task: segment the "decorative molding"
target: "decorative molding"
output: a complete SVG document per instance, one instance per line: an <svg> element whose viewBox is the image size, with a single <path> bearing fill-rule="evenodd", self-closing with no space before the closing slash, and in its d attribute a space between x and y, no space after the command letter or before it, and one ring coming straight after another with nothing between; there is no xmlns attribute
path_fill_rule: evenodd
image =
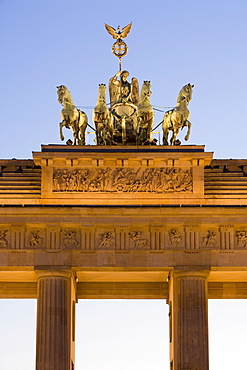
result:
<svg viewBox="0 0 247 370"><path fill-rule="evenodd" d="M110 167L101 169L97 168L93 169L76 169L72 170L64 169L55 169L53 175L53 192L99 192L122 193L135 193L139 192L150 193L176 193L180 192L187 193L192 193L193 188L192 173L191 169L185 170L181 168L168 168L164 167L158 168L119 168L111 169Z"/></svg>
<svg viewBox="0 0 247 370"><path fill-rule="evenodd" d="M70 227L67 225L62 227L58 224L43 224L39 229L37 222L33 225L29 223L27 229L24 225L6 226L2 225L0 231L0 249L17 250L31 250L42 249L48 251L62 251L79 250L83 251L112 250L120 253L129 250L151 251L182 250L188 251L209 250L247 250L247 229L243 226L232 228L226 228L208 224L206 229L206 225L168 225L160 226L153 225L149 226L117 225L107 227L103 225L98 228L94 226L79 226L75 224Z"/></svg>

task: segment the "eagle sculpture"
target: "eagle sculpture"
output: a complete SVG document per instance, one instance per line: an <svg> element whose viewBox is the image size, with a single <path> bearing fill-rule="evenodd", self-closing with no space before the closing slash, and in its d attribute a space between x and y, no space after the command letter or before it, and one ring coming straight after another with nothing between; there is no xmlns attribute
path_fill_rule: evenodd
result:
<svg viewBox="0 0 247 370"><path fill-rule="evenodd" d="M131 23L123 28L121 32L121 29L119 25L116 31L113 27L112 27L106 24L105 23L105 27L108 33L115 39L121 40L122 39L126 37L129 33L131 29L132 23L131 21Z"/></svg>

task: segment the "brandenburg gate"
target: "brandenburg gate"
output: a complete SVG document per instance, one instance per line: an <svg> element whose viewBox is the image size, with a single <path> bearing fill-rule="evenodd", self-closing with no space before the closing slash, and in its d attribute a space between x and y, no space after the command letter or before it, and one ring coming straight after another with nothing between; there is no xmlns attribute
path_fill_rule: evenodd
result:
<svg viewBox="0 0 247 370"><path fill-rule="evenodd" d="M38 304L37 321L37 370L46 369L66 370L73 369L74 353L75 307L78 299L99 298L166 299L170 309L170 353L171 369L208 369L208 331L207 298L247 298L247 160L222 160L212 159L212 153L205 152L203 146L124 146L81 146L48 145L33 154L33 160L1 160L0 194L1 198L0 231L0 298L37 298Z"/></svg>
<svg viewBox="0 0 247 370"><path fill-rule="evenodd" d="M100 84L98 102L93 112L97 145L85 145L85 129L88 124L86 115L73 105L69 91L64 85L58 87L59 102L63 103L61 133L64 126L73 128L74 145L43 145L40 152L33 152L33 159L21 160L0 160L0 298L37 298L37 327L36 370L74 370L76 302L80 299L165 299L169 307L170 333L170 370L209 370L208 343L208 299L247 298L247 160L218 160L201 145L182 145L176 137L180 128L184 126L188 128L185 140L189 138L190 123L187 105L191 99L193 85L185 85L179 93L176 107L165 113L163 123L163 145L156 145L151 136L153 121L153 109L150 103L150 81L145 81L139 99L138 82L135 78L129 84L127 71L122 71L120 62L120 70L110 81L110 108L105 105L105 85ZM124 50L124 33L118 30L115 53ZM168 145L168 132L173 130L173 135Z"/></svg>

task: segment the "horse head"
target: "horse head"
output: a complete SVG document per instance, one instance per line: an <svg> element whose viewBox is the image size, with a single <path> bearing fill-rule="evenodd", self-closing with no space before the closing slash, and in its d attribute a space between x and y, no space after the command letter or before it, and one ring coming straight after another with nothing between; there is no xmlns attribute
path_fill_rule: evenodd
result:
<svg viewBox="0 0 247 370"><path fill-rule="evenodd" d="M106 84L99 84L98 93L98 102L100 103L104 102L102 103L105 103L106 93Z"/></svg>
<svg viewBox="0 0 247 370"><path fill-rule="evenodd" d="M181 103L182 101L186 101L184 102L189 103L192 99L192 94L194 85L192 85L189 83L190 84L185 85L180 91L178 95L177 102L177 104Z"/></svg>
<svg viewBox="0 0 247 370"><path fill-rule="evenodd" d="M143 83L141 93L141 99L145 97L150 97L152 93L151 88L151 82L149 81L143 81Z"/></svg>
<svg viewBox="0 0 247 370"><path fill-rule="evenodd" d="M59 85L61 86L57 86L58 101L62 106L63 104L65 99L67 98L68 94L70 95L68 88L64 85Z"/></svg>

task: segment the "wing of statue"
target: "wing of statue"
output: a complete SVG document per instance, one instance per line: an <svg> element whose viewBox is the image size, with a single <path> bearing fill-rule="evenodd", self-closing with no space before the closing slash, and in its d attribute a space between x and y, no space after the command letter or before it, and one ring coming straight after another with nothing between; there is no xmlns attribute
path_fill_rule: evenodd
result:
<svg viewBox="0 0 247 370"><path fill-rule="evenodd" d="M139 87L138 80L134 77L133 79L132 77L131 90L131 99L133 103L133 104L137 105L139 101Z"/></svg>
<svg viewBox="0 0 247 370"><path fill-rule="evenodd" d="M110 79L109 84L110 103L111 107L112 106L119 100L120 94L120 89L119 82L115 80L114 76L113 78Z"/></svg>
<svg viewBox="0 0 247 370"><path fill-rule="evenodd" d="M126 35L128 35L130 31L132 26L132 21L130 24L124 27L121 33L121 37L124 38L128 36Z"/></svg>
<svg viewBox="0 0 247 370"><path fill-rule="evenodd" d="M117 39L118 37L118 36L115 29L112 27L106 24L105 23L105 27L108 33L113 36L114 39Z"/></svg>

